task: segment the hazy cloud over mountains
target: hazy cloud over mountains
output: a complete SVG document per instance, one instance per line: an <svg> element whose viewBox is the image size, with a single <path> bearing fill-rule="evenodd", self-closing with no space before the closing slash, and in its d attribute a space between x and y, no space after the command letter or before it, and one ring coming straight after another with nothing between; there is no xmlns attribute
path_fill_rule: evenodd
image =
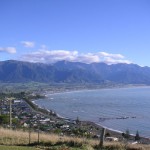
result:
<svg viewBox="0 0 150 150"><path fill-rule="evenodd" d="M120 54L112 54L104 52L90 53L80 53L77 51L59 50L52 50L40 49L38 51L23 55L21 58L21 60L25 60L31 62L52 63L54 63L58 61L64 60L72 62L81 62L89 64L92 63L97 62L103 62L108 64L125 63L129 64L132 62L128 60L122 55Z"/></svg>

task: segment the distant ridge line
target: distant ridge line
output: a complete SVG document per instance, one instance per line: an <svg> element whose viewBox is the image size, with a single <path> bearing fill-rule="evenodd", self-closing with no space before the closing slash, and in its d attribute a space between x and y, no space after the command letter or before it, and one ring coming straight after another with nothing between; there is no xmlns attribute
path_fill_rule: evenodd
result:
<svg viewBox="0 0 150 150"><path fill-rule="evenodd" d="M123 84L144 84L149 85L150 83L150 67L142 67L135 64L116 64L108 65L104 63L95 63L87 64L79 62L60 61L53 64L34 63L22 61L10 60L6 60L8 61L0 61L0 82L6 82L19 83L30 82L35 81L33 82L52 83L77 83L81 84L88 83L95 84L93 83L100 84L106 84L110 83Z"/></svg>

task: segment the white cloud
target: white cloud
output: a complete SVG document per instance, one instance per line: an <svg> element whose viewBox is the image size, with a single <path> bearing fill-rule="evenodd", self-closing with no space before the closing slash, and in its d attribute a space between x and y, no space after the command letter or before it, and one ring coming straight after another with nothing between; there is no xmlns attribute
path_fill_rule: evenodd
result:
<svg viewBox="0 0 150 150"><path fill-rule="evenodd" d="M0 52L5 52L13 54L16 53L16 48L14 47L0 47Z"/></svg>
<svg viewBox="0 0 150 150"><path fill-rule="evenodd" d="M104 57L110 57L116 59L123 59L125 57L123 55L119 54L112 54L104 52L99 52L99 54L98 52L99 56Z"/></svg>
<svg viewBox="0 0 150 150"><path fill-rule="evenodd" d="M124 63L128 64L133 63L131 61L123 59L115 59L110 57L106 57L104 61L104 63L109 64L113 64Z"/></svg>
<svg viewBox="0 0 150 150"><path fill-rule="evenodd" d="M92 63L96 62L100 62L100 60L98 56L94 54L90 53L86 53L88 54L84 54L78 55L78 57L74 60L77 62L81 62L89 64Z"/></svg>
<svg viewBox="0 0 150 150"><path fill-rule="evenodd" d="M33 48L35 44L34 42L28 41L21 41L21 43L22 43L24 47L31 48Z"/></svg>
<svg viewBox="0 0 150 150"><path fill-rule="evenodd" d="M52 63L63 60L71 61L75 61L73 60L77 57L78 53L77 51L73 51L57 50L50 50L52 51L46 50L39 50L39 51L24 55L22 58L22 59L33 62L51 63Z"/></svg>
<svg viewBox="0 0 150 150"><path fill-rule="evenodd" d="M131 63L131 61L127 60L123 55L119 54L110 54L105 52L89 53L80 53L77 51L59 50L47 50L44 48L45 49L41 49L35 52L29 53L31 54L26 54L21 57L21 60L25 60L31 62L51 63L55 63L55 62L64 60L74 62L79 62L88 63L86 64L102 62L109 64L124 63Z"/></svg>

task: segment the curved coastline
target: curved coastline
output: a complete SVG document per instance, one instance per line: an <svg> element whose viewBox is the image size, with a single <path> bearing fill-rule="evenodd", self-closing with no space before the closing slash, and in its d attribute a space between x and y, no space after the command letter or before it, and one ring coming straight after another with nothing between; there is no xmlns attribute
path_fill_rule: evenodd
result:
<svg viewBox="0 0 150 150"><path fill-rule="evenodd" d="M43 96L47 97L51 95L63 94L68 93L80 92L89 91L103 90L107 90L120 89L127 89L132 88L130 89L134 88L138 88L136 89L141 88L150 88L150 86L148 85L137 85L139 86L135 85L123 85L125 86L120 86L108 87L96 88L92 88L78 89L72 90L74 89L69 90L55 91L51 92L47 91L47 93Z"/></svg>
<svg viewBox="0 0 150 150"><path fill-rule="evenodd" d="M119 88L117 87L115 88L109 88L95 89L89 89L79 90L65 91L57 92L44 95L47 97L51 95L59 94L66 93L79 92L88 91L103 90L116 89L120 89L120 87ZM105 128L109 131L114 133L115 131L115 134L120 134L124 133L121 131L106 127L107 126L101 126L103 125L94 122L88 121L82 121L85 122L91 122L94 126L94 123L97 127L97 125L101 128ZM125 89L123 88L142 88L140 87L145 88L149 88L149 86L134 86L130 87L121 87L121 88ZM64 117L59 114L56 113L56 116L62 119L72 120L72 119ZM149 139L149 137L146 137L142 136L142 138L150 140ZM40 108L40 106L35 103L35 101L32 102L36 105L36 106ZM46 108L42 108L40 109L44 109ZM131 135L134 136L136 135ZM48 109L47 110L48 112Z"/></svg>
<svg viewBox="0 0 150 150"><path fill-rule="evenodd" d="M82 120L81 123L84 123L88 125L92 126L96 128L99 128L100 131L103 127L104 128L106 129L106 133L110 133L112 135L110 136L116 137L120 139L123 139L122 134L123 133L125 132L121 131L115 129L109 128L106 126L101 125L101 124L86 120ZM73 119L62 116L59 114L55 112L56 116L57 117L64 120L74 121L76 120L73 120ZM149 142L150 138L149 137L141 136L140 136L143 142L145 143L149 143L150 141ZM43 110L43 109L48 112L53 111L51 110L50 110L42 108L34 102L35 105L39 108L41 109L37 111L39 111ZM130 135L132 138L133 140L135 136L134 134L130 134ZM42 112L43 114L43 111ZM46 114L47 116L47 113Z"/></svg>
<svg viewBox="0 0 150 150"><path fill-rule="evenodd" d="M92 125L93 126L101 128L100 129L104 128L110 132L112 133L116 133L114 134L117 135L119 134L119 135L123 133L123 132L118 130L112 129L97 123L90 121L83 120L80 122L84 122ZM33 106L34 104L37 108L37 110L41 112L42 109L48 112L52 111L54 110L51 110L43 108L37 104L36 105L35 100L32 100ZM56 116L61 119L68 120L70 120L75 121L73 119L65 117L66 116L61 116L60 114L56 113ZM43 114L43 111L42 112ZM47 116L47 113L46 114Z"/></svg>

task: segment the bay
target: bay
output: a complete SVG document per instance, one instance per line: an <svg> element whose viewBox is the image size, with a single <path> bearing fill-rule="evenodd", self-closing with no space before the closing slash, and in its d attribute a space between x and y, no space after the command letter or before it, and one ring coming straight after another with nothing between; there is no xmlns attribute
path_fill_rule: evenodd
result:
<svg viewBox="0 0 150 150"><path fill-rule="evenodd" d="M47 98L38 100L36 102L39 106L47 109L56 111L60 115L67 118L76 119L78 116L80 120L85 120L92 121L98 124L114 130L125 132L128 128L131 134L136 134L137 129L141 135L146 137L150 137L150 87L136 87L134 88L126 88L110 89L88 90L77 91L60 93L54 94L49 94Z"/></svg>

